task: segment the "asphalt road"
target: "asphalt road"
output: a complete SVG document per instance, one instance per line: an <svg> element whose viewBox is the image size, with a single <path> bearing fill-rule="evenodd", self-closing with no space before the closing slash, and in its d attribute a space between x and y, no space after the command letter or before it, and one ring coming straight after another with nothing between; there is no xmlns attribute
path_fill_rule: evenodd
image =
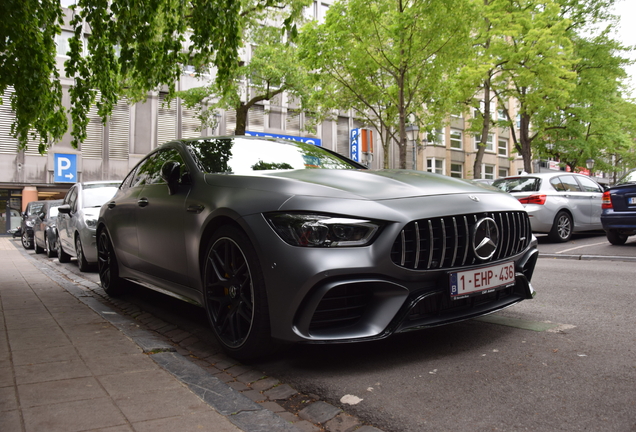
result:
<svg viewBox="0 0 636 432"><path fill-rule="evenodd" d="M418 431L636 431L636 296L636 236L623 246L611 246L602 234L577 235L569 243L553 244L540 237L540 258L533 280L537 297L482 320L475 320L396 336L385 341L347 345L293 346L271 358L249 365L307 394L313 393L386 431L414 432ZM198 335L208 334L210 343L214 343L201 309L139 287L124 298L145 310ZM83 273L83 277L96 281L97 273ZM80 274L74 261L64 266Z"/></svg>

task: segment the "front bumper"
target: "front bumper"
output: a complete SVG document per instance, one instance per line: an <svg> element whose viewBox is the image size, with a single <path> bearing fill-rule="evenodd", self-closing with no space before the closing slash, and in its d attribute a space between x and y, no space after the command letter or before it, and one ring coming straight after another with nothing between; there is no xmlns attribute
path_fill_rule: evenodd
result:
<svg viewBox="0 0 636 432"><path fill-rule="evenodd" d="M535 293L530 282L538 256L537 242L534 237L525 249L515 255L499 261L515 261L515 286L460 300L450 300L448 269L420 271L401 267L390 261L390 250L402 227L399 223L385 227L385 231L371 246L343 248L311 248L293 247L283 242L259 215L248 221L260 259L266 283L272 337L285 342L334 343L381 339L400 332L452 323L491 313L533 297ZM462 267L453 271L475 269L498 262L489 262Z"/></svg>

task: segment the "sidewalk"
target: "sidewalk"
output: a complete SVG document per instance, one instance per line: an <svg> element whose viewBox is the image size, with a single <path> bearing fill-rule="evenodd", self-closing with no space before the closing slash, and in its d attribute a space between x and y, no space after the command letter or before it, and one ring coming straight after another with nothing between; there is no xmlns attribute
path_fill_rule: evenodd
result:
<svg viewBox="0 0 636 432"><path fill-rule="evenodd" d="M240 394L188 361L141 330L122 331L121 326L130 325L123 316L120 325L111 319L103 319L104 314L118 315L88 295L70 292L37 268L37 262L28 258L6 237L0 237L0 431L6 432L141 431L206 431L223 432L296 430L288 423ZM151 350L143 349L144 345L156 347Z"/></svg>

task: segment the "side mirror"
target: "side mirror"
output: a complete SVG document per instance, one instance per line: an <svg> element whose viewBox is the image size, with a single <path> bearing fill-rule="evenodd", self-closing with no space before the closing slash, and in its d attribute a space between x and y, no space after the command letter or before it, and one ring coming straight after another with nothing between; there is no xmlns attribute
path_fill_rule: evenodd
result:
<svg viewBox="0 0 636 432"><path fill-rule="evenodd" d="M44 220L46 215L44 212L40 212L38 215L39 219Z"/></svg>
<svg viewBox="0 0 636 432"><path fill-rule="evenodd" d="M65 204L58 207L58 212L61 213L66 214L70 214L71 208L69 204Z"/></svg>
<svg viewBox="0 0 636 432"><path fill-rule="evenodd" d="M172 195L178 192L179 182L181 174L181 164L175 161L169 161L164 163L161 169L161 176L163 180L167 183L169 191L169 195Z"/></svg>

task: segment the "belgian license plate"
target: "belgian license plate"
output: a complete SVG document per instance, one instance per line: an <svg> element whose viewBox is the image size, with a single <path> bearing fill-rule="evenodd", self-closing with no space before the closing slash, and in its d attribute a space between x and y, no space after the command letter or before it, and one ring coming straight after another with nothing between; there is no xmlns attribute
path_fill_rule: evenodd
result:
<svg viewBox="0 0 636 432"><path fill-rule="evenodd" d="M635 205L636 203L636 197L629 197L628 200L628 204L631 205Z"/></svg>
<svg viewBox="0 0 636 432"><path fill-rule="evenodd" d="M514 262L508 262L500 264L459 272L454 272L449 274L450 282L450 291L451 299L456 300L476 295L489 293L497 290L515 285L515 275Z"/></svg>

